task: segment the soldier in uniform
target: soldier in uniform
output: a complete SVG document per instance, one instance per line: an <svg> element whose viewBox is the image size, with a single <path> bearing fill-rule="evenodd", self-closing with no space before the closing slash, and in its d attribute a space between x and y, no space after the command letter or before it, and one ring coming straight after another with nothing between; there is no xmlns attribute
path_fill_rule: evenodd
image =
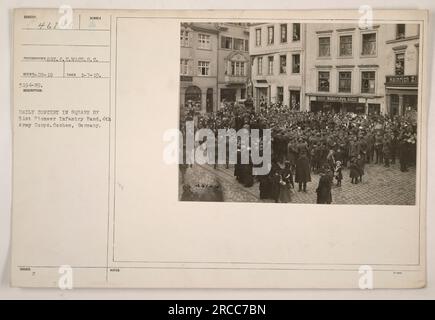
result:
<svg viewBox="0 0 435 320"><path fill-rule="evenodd" d="M367 162L370 163L374 160L374 149L375 139L373 134L369 131L366 135L367 151Z"/></svg>
<svg viewBox="0 0 435 320"><path fill-rule="evenodd" d="M306 190L307 182L311 181L309 160L306 153L301 153L296 163L296 167L295 182L297 182L299 187L298 189L299 193L301 191L306 192Z"/></svg>
<svg viewBox="0 0 435 320"><path fill-rule="evenodd" d="M400 168L401 172L407 172L408 170L408 162L409 150L408 143L405 135L404 137L403 135L402 139L400 139L398 147L399 154Z"/></svg>
<svg viewBox="0 0 435 320"><path fill-rule="evenodd" d="M382 164L383 162L383 137L381 133L379 131L375 136L375 141L374 148L376 161L374 162L377 164Z"/></svg>

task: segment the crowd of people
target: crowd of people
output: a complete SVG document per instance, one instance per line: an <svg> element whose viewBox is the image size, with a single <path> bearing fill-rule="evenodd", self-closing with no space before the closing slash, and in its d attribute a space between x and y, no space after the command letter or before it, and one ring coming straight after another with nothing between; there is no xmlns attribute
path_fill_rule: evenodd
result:
<svg viewBox="0 0 435 320"><path fill-rule="evenodd" d="M234 174L239 182L248 187L252 186L256 178L259 182L260 194L261 199L271 199L277 202L291 202L291 191L297 183L298 192L307 192L307 185L311 180L311 173L320 174L319 184L316 190L318 203L332 203L331 187L335 182L338 187L343 179L343 168L348 169L351 183L356 184L361 182L365 173L365 164L372 163L388 167L399 159L401 172L408 171L408 166L415 164L417 128L416 120L409 115L397 116L370 114L296 111L279 104L263 104L256 112L252 106L233 103L228 103L215 112L206 114L198 114L193 106L185 106L181 124L188 120L194 120L196 128L214 129L217 135L217 129L272 129L272 165L268 175L255 177L251 175L253 164L236 164Z"/></svg>

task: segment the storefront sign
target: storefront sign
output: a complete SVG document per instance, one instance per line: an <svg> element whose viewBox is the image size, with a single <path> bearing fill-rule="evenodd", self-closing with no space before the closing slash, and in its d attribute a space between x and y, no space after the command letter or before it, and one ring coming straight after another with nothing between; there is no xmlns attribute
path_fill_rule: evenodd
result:
<svg viewBox="0 0 435 320"><path fill-rule="evenodd" d="M185 76L181 75L180 77L180 81L184 81L191 82L193 81L193 77L191 76Z"/></svg>
<svg viewBox="0 0 435 320"><path fill-rule="evenodd" d="M338 96L317 96L316 99L318 101L338 102L350 102L357 103L358 101L358 97L354 97Z"/></svg>

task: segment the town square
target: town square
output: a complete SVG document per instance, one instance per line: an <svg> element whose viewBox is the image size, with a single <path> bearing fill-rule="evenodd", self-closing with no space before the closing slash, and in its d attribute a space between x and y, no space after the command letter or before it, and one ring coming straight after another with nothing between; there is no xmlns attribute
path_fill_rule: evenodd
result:
<svg viewBox="0 0 435 320"><path fill-rule="evenodd" d="M272 137L251 138L248 145L236 141L238 161L244 151L253 154L254 148L266 150L265 145L272 145L267 174L253 174L257 165L254 161L231 163L227 152L227 162L201 164L181 162L180 167L180 201L270 202L283 203L415 205L417 151L419 35L419 25L389 24L362 26L355 24L307 24L283 23L182 23L180 34L181 47L180 72L180 131L186 136L186 123L193 122L195 129L210 129L218 139L220 130L252 131L270 129ZM207 144L206 138L197 144Z"/></svg>

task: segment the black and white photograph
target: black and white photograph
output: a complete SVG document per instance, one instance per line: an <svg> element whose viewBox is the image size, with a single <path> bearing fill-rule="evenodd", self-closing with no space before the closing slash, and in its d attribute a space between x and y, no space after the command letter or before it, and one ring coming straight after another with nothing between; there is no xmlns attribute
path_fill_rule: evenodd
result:
<svg viewBox="0 0 435 320"><path fill-rule="evenodd" d="M302 293L311 298L315 288L325 298L331 293L365 298L370 289L399 296L402 288L421 296L435 292L421 288L431 285L430 236L431 205L426 208L432 168L428 146L432 141L429 105L435 101L431 91L432 49L428 9L379 10L367 4L345 9L340 2L335 10L262 9L249 2L252 8L240 9L161 10L127 9L122 3L119 9L61 7L57 8L11 8L9 69L10 100L2 104L10 109L5 118L10 120L10 198L2 202L10 206L9 219L4 225L4 280L9 283L7 294L34 296L50 287L61 297L72 298L89 289L109 289L116 297L118 288L130 292L176 290L180 296L218 292L225 298L257 299L263 288L265 297L287 298L293 288L295 300ZM165 317L212 315L211 304L200 309L183 309L179 303L163 310ZM213 315L235 316L240 308L233 304ZM262 307L253 307L248 315L265 314Z"/></svg>
<svg viewBox="0 0 435 320"><path fill-rule="evenodd" d="M303 23L288 21L273 21L265 23L183 22L180 27L180 130L182 134L179 170L179 201L263 202L282 203L380 205L415 205L418 152L417 130L420 100L419 93L420 25L389 23L363 25L356 23ZM198 151L206 153L208 161L198 161ZM240 139L244 132L249 136L246 140Z"/></svg>

